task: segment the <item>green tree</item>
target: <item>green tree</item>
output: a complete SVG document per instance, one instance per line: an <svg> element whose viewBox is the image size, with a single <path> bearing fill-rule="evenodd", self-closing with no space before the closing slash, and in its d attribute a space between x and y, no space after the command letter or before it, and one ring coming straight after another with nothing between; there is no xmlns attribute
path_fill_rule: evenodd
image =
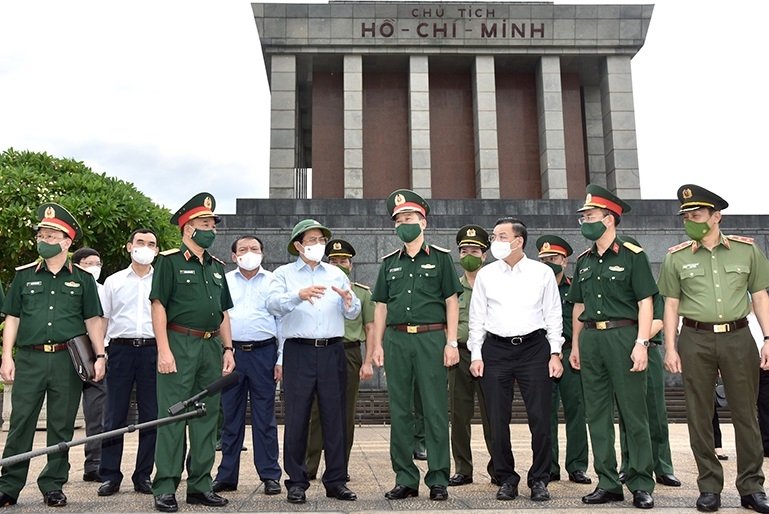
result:
<svg viewBox="0 0 769 514"><path fill-rule="evenodd" d="M0 218L0 247L3 257L0 267L0 279L6 287L13 276L15 267L32 261L37 258L34 230L37 221L36 214L38 206L46 202L56 202L68 209L81 225L83 236L72 246L72 251L83 246L88 246L99 250L104 266L102 277L106 276L128 265L130 258L124 248L128 236L135 228L146 227L156 231L161 249L173 248L180 243L180 232L169 223L170 211L159 206L128 182L96 173L82 163L71 159L56 158L45 153L18 151L11 148L0 154Z"/></svg>

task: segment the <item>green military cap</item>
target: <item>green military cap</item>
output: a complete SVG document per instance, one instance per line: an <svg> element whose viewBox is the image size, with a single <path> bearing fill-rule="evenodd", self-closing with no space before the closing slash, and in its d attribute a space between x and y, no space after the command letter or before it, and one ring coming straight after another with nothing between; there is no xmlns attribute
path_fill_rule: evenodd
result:
<svg viewBox="0 0 769 514"><path fill-rule="evenodd" d="M64 232L73 241L80 237L82 233L80 226L73 216L63 207L55 203L45 203L38 208L37 215L39 222L36 229L44 228L48 228Z"/></svg>
<svg viewBox="0 0 769 514"><path fill-rule="evenodd" d="M417 212L426 217L430 209L429 204L418 194L411 190L405 189L399 189L392 192L386 200L386 204L388 212L393 219L399 212Z"/></svg>
<svg viewBox="0 0 769 514"><path fill-rule="evenodd" d="M340 239L335 239L328 241L325 250L325 256L330 257L335 256L352 258L356 253L352 245L347 241Z"/></svg>
<svg viewBox="0 0 769 514"><path fill-rule="evenodd" d="M600 186L592 184L588 184L586 188L586 196L584 205L576 212L580 212L594 208L607 209L619 216L631 210L631 206L615 195L604 188Z"/></svg>
<svg viewBox="0 0 769 514"><path fill-rule="evenodd" d="M484 252L489 246L489 235L485 229L477 225L466 225L460 228L456 236L456 242L458 247L467 246L471 246L480 247Z"/></svg>
<svg viewBox="0 0 769 514"><path fill-rule="evenodd" d="M202 192L195 195L182 206L172 217L170 221L173 225L183 226L192 219L204 217L213 217L218 224L220 217L214 214L216 203L215 198L210 193Z"/></svg>
<svg viewBox="0 0 769 514"><path fill-rule="evenodd" d="M561 237L554 235L543 235L536 240L536 246L538 250L538 256L543 257L555 255L561 255L565 257L572 255L573 251L572 247Z"/></svg>
<svg viewBox="0 0 769 514"><path fill-rule="evenodd" d="M311 229L316 229L321 230L325 238L330 239L331 237L331 231L319 222L313 219L304 219L297 223L292 230L291 238L288 244L288 253L297 257L299 254L293 243L299 239L303 233Z"/></svg>
<svg viewBox="0 0 769 514"><path fill-rule="evenodd" d="M711 208L718 211L727 208L729 204L724 199L712 192L700 186L692 184L684 184L678 190L677 195L678 199L681 203L678 215L701 208Z"/></svg>

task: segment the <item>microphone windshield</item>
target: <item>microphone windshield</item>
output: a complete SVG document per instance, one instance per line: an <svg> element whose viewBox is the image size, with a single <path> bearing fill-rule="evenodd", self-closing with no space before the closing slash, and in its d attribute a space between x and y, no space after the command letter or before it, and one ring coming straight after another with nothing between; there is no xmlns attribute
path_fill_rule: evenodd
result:
<svg viewBox="0 0 769 514"><path fill-rule="evenodd" d="M237 383L239 376L237 372L234 371L229 374L223 376L212 383L206 387L208 394L214 394L225 388Z"/></svg>

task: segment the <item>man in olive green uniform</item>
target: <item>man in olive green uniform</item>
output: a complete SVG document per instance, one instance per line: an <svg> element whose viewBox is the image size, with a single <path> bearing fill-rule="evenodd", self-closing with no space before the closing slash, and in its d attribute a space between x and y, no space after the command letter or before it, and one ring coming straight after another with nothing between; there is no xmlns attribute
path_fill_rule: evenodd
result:
<svg viewBox="0 0 769 514"><path fill-rule="evenodd" d="M486 260L489 243L489 233L478 225L466 225L459 230L456 236L456 242L459 252L460 264L465 271L459 280L464 290L459 299L458 345L460 361L458 365L450 367L448 372L451 434L451 448L455 466L455 474L450 477L448 486L459 486L473 483L473 465L471 445L471 424L474 413L476 395L479 402L484 437L489 455L491 455L491 435L484 398L479 379L472 376L470 372L471 354L467 346L469 331L469 307L476 274ZM490 477L495 480L493 464L490 457L486 468Z"/></svg>
<svg viewBox="0 0 769 514"><path fill-rule="evenodd" d="M552 444L552 460L550 468L550 482L560 480L559 448L558 439L558 405L562 400L566 430L566 450L565 467L570 481L582 484L591 484L591 480L585 473L588 463L588 445L583 393L580 373L569 364L572 345L572 316L573 304L567 299L572 279L564 273L568 264L568 257L572 255L574 249L562 238L555 235L544 235L537 239L536 244L540 261L548 265L555 273L561 298L562 308L564 344L562 348L563 375L554 381L551 420Z"/></svg>
<svg viewBox="0 0 769 514"><path fill-rule="evenodd" d="M215 227L218 217L214 215L215 201L212 195L204 192L196 195L174 214L170 222L179 226L182 234L181 248L160 253L156 262L150 295L153 327L158 346L158 374L157 378L158 418L166 417L168 408L175 403L191 397L225 374L232 372L235 366L232 350L231 329L227 312L233 305L225 277L224 263L207 252L215 237ZM214 463L220 397L219 393L208 396L206 416L189 421L190 454L187 483L187 503L218 507L226 505L228 501L212 491L210 472ZM158 427L155 458L156 472L152 486L156 510L174 513L178 508L175 493L181 478L185 432L185 423L172 423Z"/></svg>
<svg viewBox="0 0 769 514"><path fill-rule="evenodd" d="M455 273L452 260L448 250L425 243L424 233L429 206L425 200L413 191L402 189L393 192L387 199L387 210L395 222L395 231L405 246L384 257L371 298L376 302L374 335L372 339L374 365L385 365L391 416L390 451L393 469L396 474L396 486L384 495L389 499L401 499L418 495L419 471L412 459L414 418L412 405L415 388L421 400L424 414L428 470L425 479L432 500L441 501L448 499L447 487L450 467L449 453L447 369L460 361L457 348L458 295L463 290Z"/></svg>
<svg viewBox="0 0 769 514"><path fill-rule="evenodd" d="M655 475L657 483L671 487L681 487L681 482L674 474L669 437L668 420L666 411L664 373L662 358L659 347L663 344L662 334L664 302L661 295L657 294L653 296L653 319L648 357L646 406L648 411L650 434ZM623 419L619 416L619 425L621 453L620 480L624 483L626 475L628 456L626 429ZM639 242L631 236L621 235L621 239L640 247Z"/></svg>
<svg viewBox="0 0 769 514"><path fill-rule="evenodd" d="M18 268L2 307L5 323L0 374L3 380L14 382L10 428L3 453L3 458L31 451L37 422L44 398L48 405L46 425L48 446L72 440L75 420L83 385L75 371L67 349L67 340L88 332L96 356L95 381L101 381L105 371L103 314L93 276L70 261L67 253L72 244L81 234L80 227L72 215L60 205L48 203L38 208L37 249L41 259ZM38 477L38 486L48 506L61 507L68 501L61 488L68 478L69 468L68 451L49 454L47 464ZM14 505L27 479L29 460L3 467L0 479L0 507ZM14 346L17 350L14 362Z"/></svg>
<svg viewBox="0 0 769 514"><path fill-rule="evenodd" d="M663 262L659 282L660 293L665 297L664 317L665 367L671 372L683 372L690 444L698 467L698 486L700 494L695 506L702 511L716 511L720 506L720 494L723 488L723 470L713 450L713 386L719 373L723 380L734 426L737 456L737 486L743 507L769 513L769 505L763 487L764 482L762 444L756 414L759 375L758 368L769 369L769 297L766 290L769 285L769 262L750 237L724 236L720 230L721 211L729 206L723 198L697 185L687 184L680 187L677 194L686 234L692 239L670 249ZM754 311L765 336L759 355L746 320L750 308L749 292L752 296ZM683 317L677 349L676 340L680 317Z"/></svg>
<svg viewBox="0 0 769 514"><path fill-rule="evenodd" d="M367 356L366 362L362 361L361 344L368 340L368 334L373 330L374 314L374 305L369 287L354 281L351 286L354 293L361 301L361 312L354 320L344 319L345 328L344 343L347 368L347 377L345 398L346 420L345 433L346 437L345 462L348 469L354 435L356 407L360 380L368 380L374 375L369 353L371 345L366 344ZM310 422L306 463L308 475L312 480L316 477L323 445L321 421L316 397L313 402ZM339 238L327 242L325 253L330 263L336 266L349 276L352 270L352 258L356 253L352 245L346 241Z"/></svg>
<svg viewBox="0 0 769 514"><path fill-rule="evenodd" d="M583 503L596 504L623 500L622 486L618 475L615 448L614 413L614 398L626 423L630 451L626 484L633 495L633 505L638 508L652 508L654 504L651 494L654 488L652 455L647 410L637 408L645 404L647 355L653 312L652 296L658 292L648 260L641 248L616 238L616 228L622 215L630 210L630 205L602 187L589 184L580 222L582 235L595 243L578 258L569 296L574 305L571 366L581 371L586 416L588 421L594 457L594 466L599 479L596 491L582 498Z"/></svg>

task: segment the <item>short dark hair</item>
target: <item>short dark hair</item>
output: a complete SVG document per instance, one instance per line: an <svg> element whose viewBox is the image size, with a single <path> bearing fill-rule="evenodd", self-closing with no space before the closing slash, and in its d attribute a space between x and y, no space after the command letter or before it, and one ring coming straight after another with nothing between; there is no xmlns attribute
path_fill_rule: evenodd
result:
<svg viewBox="0 0 769 514"><path fill-rule="evenodd" d="M232 242L231 249L232 253L236 253L237 247L237 243L245 239L252 239L256 240L259 244L263 253L264 251L264 247L263 243L260 238L254 235L245 235L239 237Z"/></svg>
<svg viewBox="0 0 769 514"><path fill-rule="evenodd" d="M134 239L137 234L152 234L156 239L157 241L157 235L153 230L146 228L139 228L135 230L130 234L127 242L129 243L133 243Z"/></svg>
<svg viewBox="0 0 769 514"><path fill-rule="evenodd" d="M512 225L513 234L517 237L522 237L523 239L522 250L526 246L528 234L526 225L519 219L513 217L507 216L499 218L495 223L495 226L508 223Z"/></svg>
<svg viewBox="0 0 769 514"><path fill-rule="evenodd" d="M614 220L614 223L615 227L619 225L621 221L621 216L616 213L615 212L608 209L602 208L601 211L604 215L605 216L612 216Z"/></svg>
<svg viewBox="0 0 769 514"><path fill-rule="evenodd" d="M79 264L83 260L91 256L95 256L100 257L100 253L96 250L92 248L88 247L84 247L75 251L72 255L71 259L74 264Z"/></svg>

